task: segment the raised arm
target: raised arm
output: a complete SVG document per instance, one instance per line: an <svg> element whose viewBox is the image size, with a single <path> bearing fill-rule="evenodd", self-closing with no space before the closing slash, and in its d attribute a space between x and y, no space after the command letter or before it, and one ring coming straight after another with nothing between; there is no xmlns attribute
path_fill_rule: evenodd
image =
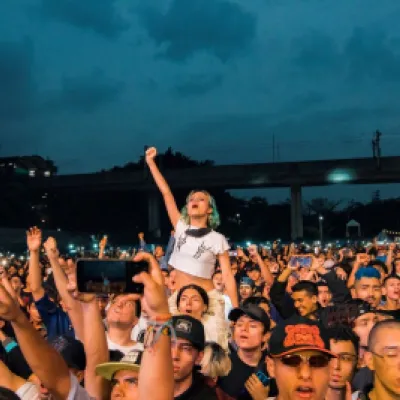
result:
<svg viewBox="0 0 400 400"><path fill-rule="evenodd" d="M161 334L158 341L146 347L142 358L139 376L139 400L173 400L173 391L174 387L173 368L171 353L171 337ZM151 321L157 321L166 320L171 317L168 306L167 298L165 293L161 271L157 262L153 256L142 252L135 257L135 261L147 261L149 264L149 274L144 272L134 278L135 282L139 282L144 284L144 296L142 300L142 307L147 313Z"/></svg>
<svg viewBox="0 0 400 400"><path fill-rule="evenodd" d="M41 230L36 227L32 227L27 233L27 244L30 255L29 262L29 272L30 286L34 300L37 301L44 297L45 292L42 285L42 276L40 268L39 260L40 256L40 249L42 241L42 234Z"/></svg>
<svg viewBox="0 0 400 400"><path fill-rule="evenodd" d="M221 267L222 276L226 289L228 295L232 303L233 307L238 307L239 305L237 289L236 281L232 272L231 267L229 256L228 252L226 251L218 256L218 260Z"/></svg>
<svg viewBox="0 0 400 400"><path fill-rule="evenodd" d="M253 259L253 261L257 262L258 266L260 267L261 275L265 283L269 285L272 285L274 281L274 278L269 269L264 262L264 261L259 253L256 245L251 245L249 248L249 252Z"/></svg>
<svg viewBox="0 0 400 400"><path fill-rule="evenodd" d="M104 378L97 376L95 370L97 365L108 362L109 360L109 355L105 331L99 309L94 296L88 298L89 294L85 294L86 300L80 305L82 306L84 323L84 336L83 340L86 357L85 382L85 388L90 395L96 399L106 399L109 392L108 382Z"/></svg>
<svg viewBox="0 0 400 400"><path fill-rule="evenodd" d="M70 319L74 328L77 337L82 341L83 339L83 322L81 305L77 300L72 297L68 289L68 279L59 262L59 252L57 248L57 244L55 239L50 236L44 244L44 247L52 268L55 284L58 292L66 307Z"/></svg>
<svg viewBox="0 0 400 400"><path fill-rule="evenodd" d="M180 218L180 213L177 206L175 199L168 184L163 176L160 171L155 161L155 158L157 154L156 148L152 147L146 151L146 162L149 168L155 182L163 197L164 201L170 221L175 229Z"/></svg>
<svg viewBox="0 0 400 400"><path fill-rule="evenodd" d="M33 327L24 314L18 305L4 288L0 284L0 318L11 322L18 342L22 352L27 362L42 383L56 398L67 399L71 386L71 380L69 371L67 366L61 355L47 343Z"/></svg>

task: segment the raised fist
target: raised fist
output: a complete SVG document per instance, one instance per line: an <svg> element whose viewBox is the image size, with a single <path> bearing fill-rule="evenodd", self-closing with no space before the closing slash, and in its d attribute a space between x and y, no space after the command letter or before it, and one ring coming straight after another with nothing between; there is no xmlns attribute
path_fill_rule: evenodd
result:
<svg viewBox="0 0 400 400"><path fill-rule="evenodd" d="M157 155L157 149L154 147L150 147L146 152L146 162L153 161L154 159Z"/></svg>

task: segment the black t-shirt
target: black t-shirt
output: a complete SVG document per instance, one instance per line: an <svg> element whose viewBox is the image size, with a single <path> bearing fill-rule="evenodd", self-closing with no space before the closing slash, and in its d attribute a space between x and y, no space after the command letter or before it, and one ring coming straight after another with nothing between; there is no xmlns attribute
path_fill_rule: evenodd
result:
<svg viewBox="0 0 400 400"><path fill-rule="evenodd" d="M218 400L215 390L207 385L202 375L198 373L194 373L193 382L189 389L180 395L174 398L176 400Z"/></svg>
<svg viewBox="0 0 400 400"><path fill-rule="evenodd" d="M352 389L355 391L360 391L364 393L368 393L372 388L373 387L374 373L367 367L361 367L356 373L352 381Z"/></svg>
<svg viewBox="0 0 400 400"><path fill-rule="evenodd" d="M230 373L225 377L219 378L217 384L223 392L236 399L241 400L251 400L251 397L245 388L245 383L253 373L260 371L269 376L264 362L266 354L264 352L258 367L250 366L242 361L235 350L231 349L230 357L232 365ZM274 380L271 380L270 385L270 391L269 396L274 396L276 393L276 385Z"/></svg>

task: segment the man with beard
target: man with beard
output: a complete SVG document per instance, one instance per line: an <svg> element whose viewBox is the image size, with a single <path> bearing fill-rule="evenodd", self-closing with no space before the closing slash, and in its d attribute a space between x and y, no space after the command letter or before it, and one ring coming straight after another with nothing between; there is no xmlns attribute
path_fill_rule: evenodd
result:
<svg viewBox="0 0 400 400"><path fill-rule="evenodd" d="M372 307L376 308L380 305L382 298L382 286L380 280L380 275L378 271L373 267L368 266L360 268L356 273L355 278L355 294L356 298L363 300L369 303Z"/></svg>

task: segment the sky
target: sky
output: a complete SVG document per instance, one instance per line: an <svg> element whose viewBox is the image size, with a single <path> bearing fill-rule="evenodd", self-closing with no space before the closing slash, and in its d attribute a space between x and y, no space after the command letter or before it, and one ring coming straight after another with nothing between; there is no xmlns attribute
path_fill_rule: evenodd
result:
<svg viewBox="0 0 400 400"><path fill-rule="evenodd" d="M164 152L169 146L195 159L213 159L218 164L271 162L275 141L275 161L291 161L339 158L370 157L372 133L377 129L383 132L382 155L399 155L400 137L400 1L394 0L59 0L6 0L0 3L0 156L39 154L54 159L62 174L93 172L138 159L145 145L154 145ZM397 196L397 184L379 187L355 187L347 186L307 189L304 195L370 200L372 190L381 189L382 197ZM288 190L253 191L275 201L288 197ZM245 196L250 192L234 192Z"/></svg>

